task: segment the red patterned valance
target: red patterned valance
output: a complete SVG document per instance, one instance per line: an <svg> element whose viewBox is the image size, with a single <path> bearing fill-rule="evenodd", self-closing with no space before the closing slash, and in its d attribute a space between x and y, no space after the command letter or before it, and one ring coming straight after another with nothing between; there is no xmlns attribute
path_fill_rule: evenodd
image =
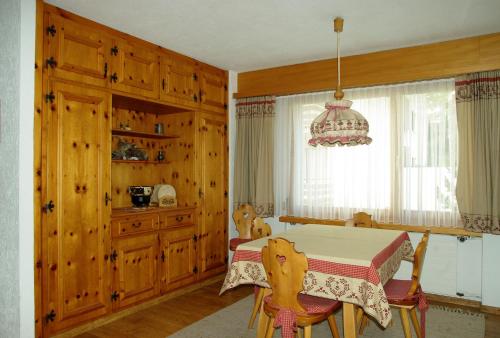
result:
<svg viewBox="0 0 500 338"><path fill-rule="evenodd" d="M496 72L488 72L498 75L496 76L485 76L481 73L470 74L468 79L456 81L456 97L457 103L479 100L496 99L500 98L500 71Z"/></svg>

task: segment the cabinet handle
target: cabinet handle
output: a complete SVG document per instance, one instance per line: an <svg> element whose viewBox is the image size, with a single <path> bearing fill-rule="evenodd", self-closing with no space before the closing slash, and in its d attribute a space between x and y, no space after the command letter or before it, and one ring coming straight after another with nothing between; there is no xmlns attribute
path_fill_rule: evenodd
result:
<svg viewBox="0 0 500 338"><path fill-rule="evenodd" d="M177 216L176 218L177 222L182 222L183 220L183 216Z"/></svg>
<svg viewBox="0 0 500 338"><path fill-rule="evenodd" d="M196 94L194 94L193 97L194 102L198 102L198 98Z"/></svg>
<svg viewBox="0 0 500 338"><path fill-rule="evenodd" d="M166 85L166 81L163 77L162 82L162 89L165 90Z"/></svg>
<svg viewBox="0 0 500 338"><path fill-rule="evenodd" d="M142 223L140 222L139 221L136 225L136 223L132 223L132 226L136 228L137 228L141 227Z"/></svg>
<svg viewBox="0 0 500 338"><path fill-rule="evenodd" d="M203 192L201 188L199 190L199 197L200 199L203 198L204 193Z"/></svg>
<svg viewBox="0 0 500 338"><path fill-rule="evenodd" d="M118 81L118 77L116 72L114 72L110 77L110 81L116 83Z"/></svg>
<svg viewBox="0 0 500 338"><path fill-rule="evenodd" d="M112 199L108 193L107 191L105 194L105 205L107 206L110 201L111 203Z"/></svg>
<svg viewBox="0 0 500 338"><path fill-rule="evenodd" d="M105 61L104 68L104 78L107 78L108 67L108 63L106 62Z"/></svg>
<svg viewBox="0 0 500 338"><path fill-rule="evenodd" d="M162 262L165 262L165 258L166 258L164 251L165 250L162 250L161 257Z"/></svg>

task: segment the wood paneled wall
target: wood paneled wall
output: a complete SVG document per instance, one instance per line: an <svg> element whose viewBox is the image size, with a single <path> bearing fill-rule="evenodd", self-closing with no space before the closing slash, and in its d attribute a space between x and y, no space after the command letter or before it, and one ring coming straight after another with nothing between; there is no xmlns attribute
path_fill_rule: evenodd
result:
<svg viewBox="0 0 500 338"><path fill-rule="evenodd" d="M349 88L398 83L449 77L472 72L500 69L500 33L418 46L345 57L341 59L342 84L343 88ZM248 97L266 95L283 95L330 90L334 89L337 75L336 66L336 59L324 60L247 72L239 73L238 78L238 92L234 97Z"/></svg>

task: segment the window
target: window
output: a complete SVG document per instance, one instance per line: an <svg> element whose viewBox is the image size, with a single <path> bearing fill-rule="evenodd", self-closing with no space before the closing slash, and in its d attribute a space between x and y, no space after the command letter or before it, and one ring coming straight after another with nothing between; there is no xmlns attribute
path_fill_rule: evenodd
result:
<svg viewBox="0 0 500 338"><path fill-rule="evenodd" d="M325 102L333 99L332 93L318 93L277 98L276 162L275 177L276 204L278 212L300 216L349 219L353 213L362 210L371 213L378 222L455 226L460 222L455 197L455 190L457 167L457 135L454 80L441 80L402 85L346 90L346 98L353 100L352 108L362 113L369 122L372 144L353 147L311 147L307 143L310 137L309 127L313 119L323 111ZM283 130L288 126L292 131Z"/></svg>

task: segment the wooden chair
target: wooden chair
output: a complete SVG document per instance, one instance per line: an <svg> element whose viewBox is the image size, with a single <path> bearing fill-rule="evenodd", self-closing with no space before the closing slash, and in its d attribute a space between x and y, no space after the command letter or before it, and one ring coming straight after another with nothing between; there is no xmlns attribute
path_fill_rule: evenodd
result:
<svg viewBox="0 0 500 338"><path fill-rule="evenodd" d="M308 267L307 259L304 253L299 253L294 249L294 244L282 238L268 239L268 245L262 248L262 261L266 271L268 281L272 289L272 294L264 298L264 311L267 316L267 325L266 338L273 337L275 321L282 328L282 337L288 337L293 336L293 317L295 317L297 326L304 327L304 338L311 338L311 325L327 319L332 333L333 337L338 338L339 335L333 312L341 307L341 302L329 299L299 294L303 289L303 280Z"/></svg>
<svg viewBox="0 0 500 338"><path fill-rule="evenodd" d="M272 235L272 231L270 225L264 222L263 218L257 217L253 221L251 229L251 236L253 240ZM262 300L264 296L264 288L256 286L255 289L255 301L251 316L249 323L248 328L252 328L256 318L258 312L261 306Z"/></svg>
<svg viewBox="0 0 500 338"><path fill-rule="evenodd" d="M371 228L373 224L372 220L371 215L364 212L358 212L353 215L353 218L354 226L359 227L366 227Z"/></svg>
<svg viewBox="0 0 500 338"><path fill-rule="evenodd" d="M251 232L252 222L256 217L256 213L254 208L249 204L243 204L233 212L233 219L235 223L239 236L230 240L230 250L235 251L238 245L252 240Z"/></svg>
<svg viewBox="0 0 500 338"><path fill-rule="evenodd" d="M392 279L388 281L384 287L385 292L390 306L400 309L401 317L405 338L411 338L411 332L409 320L409 313L416 334L418 338L425 336L424 332L425 328L425 317L424 312L427 306L423 292L421 289L420 281L430 233L428 229L424 234L415 251L413 258L413 266L411 280L400 280ZM420 325L417 317L416 308L420 308L422 317ZM361 322L360 333L361 335L364 328Z"/></svg>
<svg viewBox="0 0 500 338"><path fill-rule="evenodd" d="M269 224L265 223L263 219L259 217L256 217L253 221L251 227L251 239L253 240L269 236L273 233Z"/></svg>

